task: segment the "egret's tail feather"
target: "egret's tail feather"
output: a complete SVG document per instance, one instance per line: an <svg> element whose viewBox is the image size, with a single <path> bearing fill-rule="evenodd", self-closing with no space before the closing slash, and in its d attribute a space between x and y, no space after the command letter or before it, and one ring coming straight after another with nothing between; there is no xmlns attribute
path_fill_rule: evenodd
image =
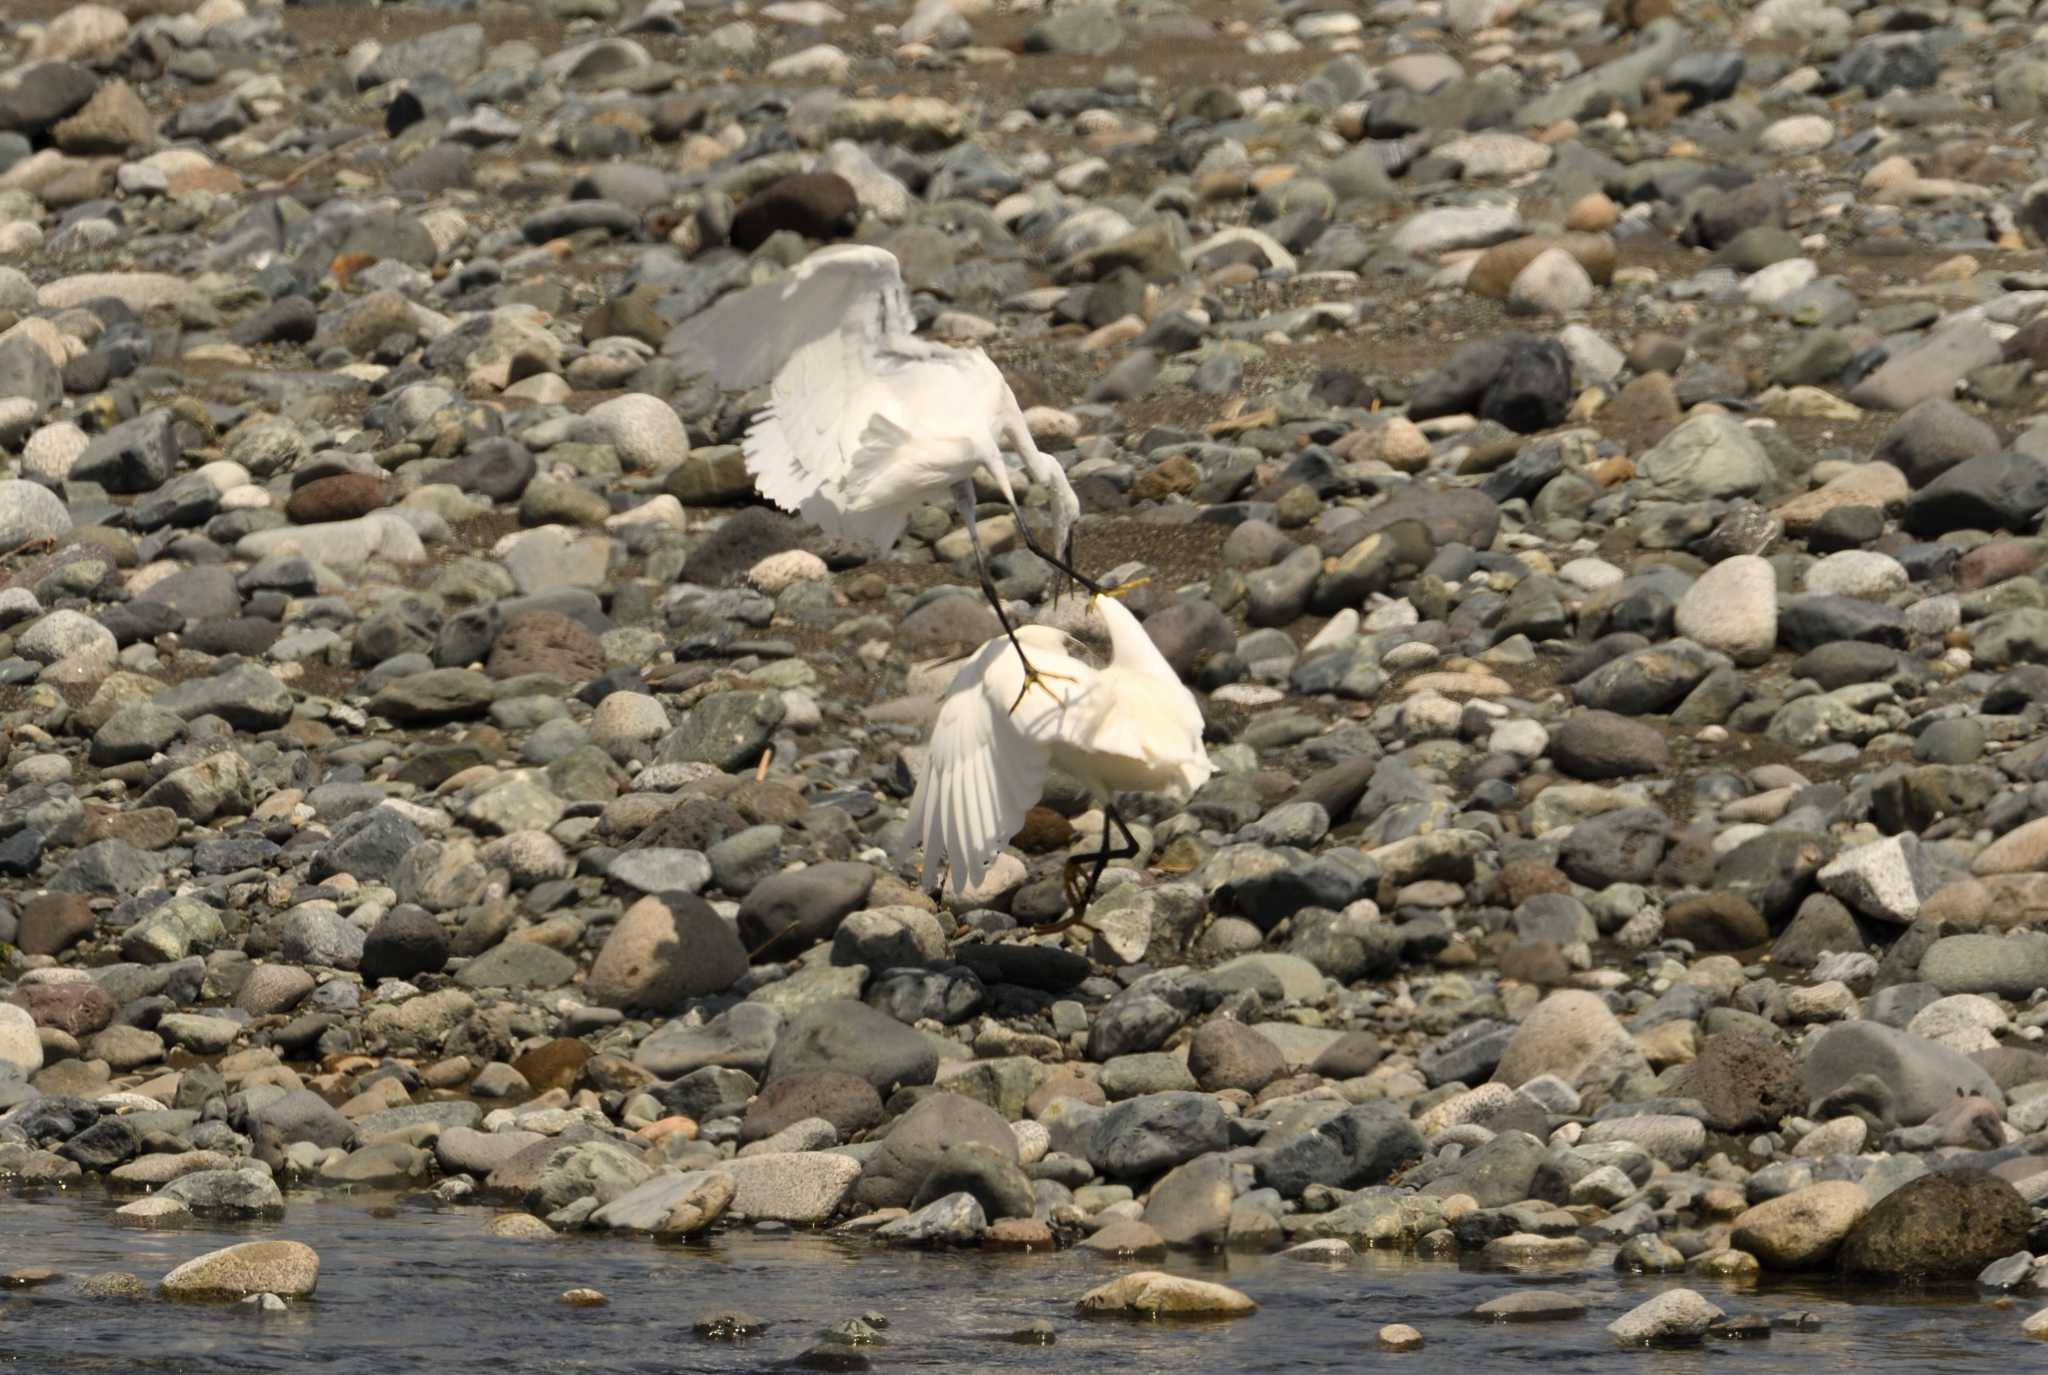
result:
<svg viewBox="0 0 2048 1375"><path fill-rule="evenodd" d="M827 534L863 541L886 555L908 525L908 511L902 508L874 510L850 510L836 504L822 494L806 502L801 509L801 514Z"/></svg>

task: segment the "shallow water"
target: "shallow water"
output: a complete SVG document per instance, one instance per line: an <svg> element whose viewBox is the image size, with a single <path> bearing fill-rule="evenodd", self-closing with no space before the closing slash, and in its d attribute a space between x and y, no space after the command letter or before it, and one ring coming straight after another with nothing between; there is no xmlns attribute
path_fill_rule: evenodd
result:
<svg viewBox="0 0 2048 1375"><path fill-rule="evenodd" d="M43 1264L64 1271L67 1281L0 1299L0 1367L23 1371L245 1372L308 1371L393 1375L414 1371L619 1372L623 1375L759 1370L783 1365L817 1343L824 1329L872 1308L889 1316L888 1345L866 1349L875 1369L1322 1372L1397 1361L1419 1371L1535 1362L1550 1370L1647 1372L1876 1370L1910 1372L2027 1368L2048 1352L2019 1332L2031 1302L2001 1309L1967 1289L1850 1290L1823 1279L1751 1289L1686 1280L1731 1313L1817 1313L1822 1330L1655 1353L1616 1350L1602 1328L1614 1317L1677 1280L1619 1277L1602 1264L1561 1276L1527 1278L1373 1253L1335 1267L1264 1256L1176 1257L1156 1267L1233 1284L1260 1302L1258 1314L1226 1323L1162 1324L1077 1317L1073 1302L1091 1286L1134 1266L1070 1252L1038 1256L906 1253L814 1235L730 1233L690 1246L599 1236L509 1242L484 1233L493 1211L350 1195L293 1194L285 1222L145 1231L112 1225L105 1196L42 1192L0 1195L0 1270ZM279 1315L242 1307L82 1300L75 1281L96 1270L130 1270L151 1287L179 1262L220 1246L258 1238L303 1240L322 1257L317 1296ZM1529 1283L1566 1290L1589 1303L1587 1317L1566 1323L1494 1327L1462 1316L1477 1302ZM739 1343L707 1343L691 1333L692 1318L719 1308L743 1308L771 1323L765 1334ZM1377 1349L1376 1329L1397 1320L1421 1329L1425 1351L1400 1357ZM1018 1346L1000 1338L1040 1318L1058 1329L1054 1347ZM586 1285L605 1293L609 1307L573 1310L558 1301L562 1291Z"/></svg>

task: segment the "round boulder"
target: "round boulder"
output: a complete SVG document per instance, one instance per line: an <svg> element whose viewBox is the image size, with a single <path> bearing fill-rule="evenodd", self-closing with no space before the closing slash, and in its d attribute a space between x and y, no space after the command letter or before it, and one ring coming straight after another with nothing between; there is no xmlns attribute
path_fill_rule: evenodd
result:
<svg viewBox="0 0 2048 1375"><path fill-rule="evenodd" d="M1286 1064L1278 1046L1268 1037L1236 1020L1216 1017L1199 1028L1188 1045L1188 1067L1203 1090L1213 1092L1225 1089L1238 1089L1255 1094L1286 1072Z"/></svg>
<svg viewBox="0 0 2048 1375"><path fill-rule="evenodd" d="M1736 1218L1731 1236L1732 1245L1755 1256L1764 1267L1773 1270L1798 1270L1818 1267L1833 1259L1844 1239L1871 1209L1870 1196L1854 1181L1836 1180L1811 1185L1752 1206Z"/></svg>
<svg viewBox="0 0 2048 1375"><path fill-rule="evenodd" d="M1980 1169L1956 1169L1923 1176L1907 1183L1877 1203L1848 1236L1841 1250L1842 1269L1851 1275L1930 1278L1971 1276L1993 1261L2026 1248L2035 1214L2012 1183Z"/></svg>
<svg viewBox="0 0 2048 1375"><path fill-rule="evenodd" d="M828 1121L836 1128L842 1140L882 1122L883 1106L879 1092L865 1079L840 1071L821 1070L793 1073L771 1081L750 1104L741 1125L741 1141L748 1144L771 1136L798 1121L815 1118Z"/></svg>

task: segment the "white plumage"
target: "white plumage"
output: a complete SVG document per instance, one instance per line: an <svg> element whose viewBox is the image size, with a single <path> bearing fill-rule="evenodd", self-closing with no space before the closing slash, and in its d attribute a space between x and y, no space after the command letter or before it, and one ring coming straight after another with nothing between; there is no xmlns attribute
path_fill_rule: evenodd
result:
<svg viewBox="0 0 2048 1375"><path fill-rule="evenodd" d="M923 885L936 891L942 866L955 893L977 887L1040 797L1049 766L1055 764L1090 788L1098 803L1111 810L1118 792L1161 792L1185 800L1215 772L1202 742L1203 722L1199 706L1130 611L1108 596L1089 599L1107 626L1110 648L1108 665L1098 668L1079 657L1073 638L1050 626L1028 625L1016 630L1041 678L1026 692L1026 669L1009 638L993 638L972 655L949 686L933 729L927 765L911 797L906 836L924 847Z"/></svg>
<svg viewBox="0 0 2048 1375"><path fill-rule="evenodd" d="M1054 552L1063 555L1079 504L1059 465L1037 449L1007 381L981 350L952 348L918 337L898 261L886 249L843 244L815 251L783 279L730 293L679 329L679 341L703 356L720 386L740 389L772 382L770 405L752 423L742 445L747 468L764 497L831 533L864 539L885 551L899 538L914 507L955 492L973 532L972 476L984 470L1014 510L1018 505L998 441L1009 439L1035 482L1048 487L1053 499Z"/></svg>

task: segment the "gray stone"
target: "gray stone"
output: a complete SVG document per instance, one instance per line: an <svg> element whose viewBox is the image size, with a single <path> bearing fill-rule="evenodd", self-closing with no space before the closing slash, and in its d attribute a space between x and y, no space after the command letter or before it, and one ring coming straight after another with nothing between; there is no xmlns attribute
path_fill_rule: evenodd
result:
<svg viewBox="0 0 2048 1375"><path fill-rule="evenodd" d="M1136 1097L1110 1107L1097 1123L1087 1147L1089 1162L1112 1179L1145 1179L1227 1145L1227 1123L1215 1098L1203 1093L1171 1092Z"/></svg>
<svg viewBox="0 0 2048 1375"><path fill-rule="evenodd" d="M1352 1108L1256 1158L1259 1183L1278 1190L1283 1197L1298 1198L1310 1185L1321 1184L1335 1188L1359 1188L1382 1183L1396 1170L1424 1153L1423 1139L1404 1111L1387 1102L1371 1102Z"/></svg>

